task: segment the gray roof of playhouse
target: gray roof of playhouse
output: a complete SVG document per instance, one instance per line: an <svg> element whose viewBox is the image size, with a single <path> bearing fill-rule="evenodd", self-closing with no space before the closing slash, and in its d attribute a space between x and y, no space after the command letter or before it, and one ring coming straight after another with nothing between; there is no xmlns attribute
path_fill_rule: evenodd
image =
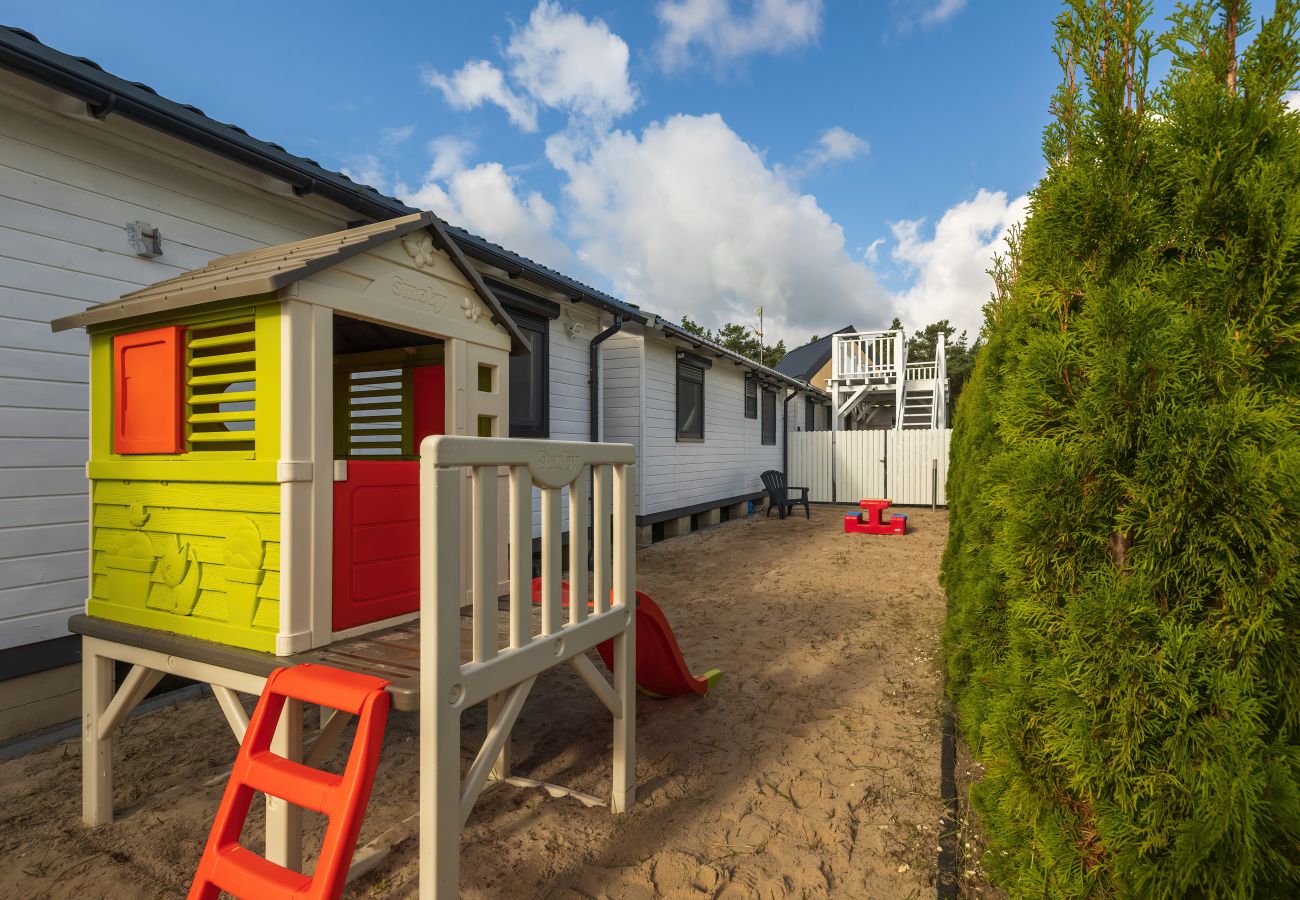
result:
<svg viewBox="0 0 1300 900"><path fill-rule="evenodd" d="M94 60L65 54L40 42L32 33L13 27L0 26L0 66L84 101L93 115L103 118L116 114L261 172L289 184L298 196L315 194L377 221L421 212L369 186L357 183L309 158L292 154L280 145L255 138L238 126L211 119L200 108L167 99L147 84L129 81L107 72ZM666 320L456 226L447 224L445 229L465 255L558 292L575 301L587 302L625 319L662 329L667 335L749 367L774 380L799 389L808 389L807 381L763 365L703 339Z"/></svg>
<svg viewBox="0 0 1300 900"><path fill-rule="evenodd" d="M837 331L790 351L776 364L775 369L785 375L803 381L808 381L831 359L833 337L837 334L852 333L858 330L853 326L847 326Z"/></svg>

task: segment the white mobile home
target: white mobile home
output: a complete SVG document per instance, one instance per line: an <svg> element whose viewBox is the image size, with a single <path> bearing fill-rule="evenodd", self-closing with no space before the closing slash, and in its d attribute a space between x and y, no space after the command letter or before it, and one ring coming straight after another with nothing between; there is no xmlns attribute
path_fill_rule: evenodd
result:
<svg viewBox="0 0 1300 900"><path fill-rule="evenodd" d="M50 333L48 322L231 254L409 214L412 209L344 176L98 68L94 63L58 52L20 30L0 28L0 349L0 739L77 715L77 643L67 635L66 621L86 600L87 343L83 333ZM740 407L744 370L784 391L800 386L713 346L704 353L714 362L704 377L704 437L696 444L681 442L661 423L675 416L674 353L694 346L678 327L460 229L447 229L529 340L532 353L512 357L510 431L513 436L621 440L633 425L639 454L672 452L659 481L642 488L642 525L708 512L757 494L758 472L781 465L781 445L763 444L755 420L732 422L728 409ZM627 340L639 341L633 394L617 360Z"/></svg>
<svg viewBox="0 0 1300 900"><path fill-rule="evenodd" d="M606 384L603 398L604 440L632 443L639 450L638 536L643 545L661 531L666 537L686 532L695 524L712 524L743 511L745 505L764 496L760 476L765 470L785 468L787 416L803 415L805 398L813 397L819 406L826 395L801 382L723 349L668 323L652 322L611 337L605 344L603 366Z"/></svg>

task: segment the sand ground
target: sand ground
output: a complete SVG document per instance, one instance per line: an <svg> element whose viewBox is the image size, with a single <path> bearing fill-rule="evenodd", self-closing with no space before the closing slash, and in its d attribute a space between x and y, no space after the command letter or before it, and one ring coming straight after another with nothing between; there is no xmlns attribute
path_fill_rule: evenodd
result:
<svg viewBox="0 0 1300 900"><path fill-rule="evenodd" d="M902 538L842 534L839 511L822 507L810 519L750 519L663 542L638 554L638 584L664 608L693 669L722 668L725 677L707 699L640 700L637 708L639 803L622 817L535 789L500 786L482 796L462 836L462 895L471 898L880 898L924 897L933 894L938 833L941 684L939 637L945 607L936 572L947 529L946 513L908 509L913 532ZM0 898L143 898L184 896L236 748L212 697L201 697L130 720L115 745L117 822L93 831L80 825L79 744L71 740L0 765ZM567 666L540 678L515 731L514 772L601 795L607 791L611 732L608 714ZM349 888L351 897L414 897L416 880L417 720L397 714L390 721L383 758L361 840L395 845L385 861ZM484 732L481 707L465 715L467 760Z"/></svg>

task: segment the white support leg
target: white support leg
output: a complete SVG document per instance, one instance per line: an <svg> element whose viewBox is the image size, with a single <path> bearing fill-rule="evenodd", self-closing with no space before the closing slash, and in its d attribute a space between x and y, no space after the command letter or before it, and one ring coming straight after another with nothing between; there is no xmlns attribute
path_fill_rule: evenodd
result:
<svg viewBox="0 0 1300 900"><path fill-rule="evenodd" d="M100 734L100 721L113 699L113 659L96 654L92 640L83 638L82 682L83 686L82 760L83 768L83 822L90 827L111 823L113 815L112 792L112 734Z"/></svg>
<svg viewBox="0 0 1300 900"><path fill-rule="evenodd" d="M297 872L302 872L302 809L279 798L266 795L266 859ZM272 741L271 751L291 761L301 762L303 758L303 720L304 710L302 701L289 699L285 703L278 726Z"/></svg>
<svg viewBox="0 0 1300 900"><path fill-rule="evenodd" d="M628 621L624 630L613 639L614 689L618 696L621 715L614 718L611 810L616 813L628 811L635 801L635 759L636 645L635 550L634 545L636 466L626 465L614 469L614 492L622 499L621 514L614 520L614 599L627 613Z"/></svg>
<svg viewBox="0 0 1300 900"><path fill-rule="evenodd" d="M426 452L420 464L421 552L420 706L419 877L419 900L451 900L459 895L461 719L464 692L459 661L459 598L463 596L460 578L461 548L460 495L461 470L435 468Z"/></svg>

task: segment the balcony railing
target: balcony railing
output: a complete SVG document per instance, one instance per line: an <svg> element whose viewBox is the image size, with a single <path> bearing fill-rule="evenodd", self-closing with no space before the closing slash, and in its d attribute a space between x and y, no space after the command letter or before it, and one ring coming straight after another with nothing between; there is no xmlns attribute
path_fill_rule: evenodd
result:
<svg viewBox="0 0 1300 900"><path fill-rule="evenodd" d="M938 365L936 360L931 362L908 363L906 367L906 380L910 381L919 380L930 380L938 377Z"/></svg>
<svg viewBox="0 0 1300 900"><path fill-rule="evenodd" d="M838 334L834 335L832 377L837 379L872 380L892 381L897 378L900 366L905 360L905 351L900 332L893 331Z"/></svg>

